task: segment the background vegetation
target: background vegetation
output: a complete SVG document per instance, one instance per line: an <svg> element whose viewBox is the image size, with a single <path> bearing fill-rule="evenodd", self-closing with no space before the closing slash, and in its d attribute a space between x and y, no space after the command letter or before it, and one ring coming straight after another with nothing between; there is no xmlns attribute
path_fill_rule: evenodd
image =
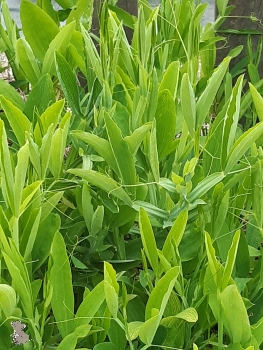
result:
<svg viewBox="0 0 263 350"><path fill-rule="evenodd" d="M116 1L104 2L100 15L100 39L91 33L92 1L56 0L62 9L55 11L49 1L38 1L36 5L26 0L22 0L20 10L22 33L11 18L6 2L1 0L0 48L8 58L14 77L12 84L0 80L1 117L0 122L0 240L1 244L0 277L0 350L16 348L11 342L11 320L22 320L32 340L19 347L26 349L84 349L107 350L164 349L261 349L263 340L262 178L263 99L261 95L263 82L257 72L261 48L255 56L248 41L249 62L245 76L237 67L229 69L230 61L241 52L242 47L237 47L215 68L216 42L224 43L217 31L231 10L226 1L217 1L219 16L215 23L202 28L200 22L207 4L197 4L192 0L163 0L160 7L151 10L147 0L139 0L138 19L117 8ZM128 44L123 25L134 30L132 43ZM80 74L87 80L84 88L77 82ZM99 41L99 54L95 46Z"/></svg>

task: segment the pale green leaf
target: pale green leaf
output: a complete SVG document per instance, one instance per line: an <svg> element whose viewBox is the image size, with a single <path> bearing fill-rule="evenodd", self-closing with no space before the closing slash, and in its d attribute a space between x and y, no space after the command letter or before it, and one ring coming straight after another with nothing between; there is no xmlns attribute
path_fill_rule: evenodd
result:
<svg viewBox="0 0 263 350"><path fill-rule="evenodd" d="M263 121L257 124L253 127L248 130L241 136L238 139L232 147L227 158L225 170L225 174L228 174L232 169L238 162L240 159L258 138L258 137L262 135L263 131Z"/></svg>
<svg viewBox="0 0 263 350"><path fill-rule="evenodd" d="M249 86L253 101L256 109L257 115L260 121L262 122L263 120L263 98L262 96L250 82L249 85Z"/></svg>
<svg viewBox="0 0 263 350"><path fill-rule="evenodd" d="M240 230L237 230L233 238L231 246L229 250L228 251L227 259L224 271L222 283L222 291L226 288L230 280L231 276L235 263L237 252L239 242L240 234Z"/></svg>
<svg viewBox="0 0 263 350"><path fill-rule="evenodd" d="M220 296L223 314L224 325L226 329L232 343L240 343L242 347L250 340L251 336L251 330L248 316L247 311L241 296L236 286L232 284L226 287Z"/></svg>
<svg viewBox="0 0 263 350"><path fill-rule="evenodd" d="M20 109L21 110L23 110L24 106L24 101L20 95L14 87L3 79L0 79L0 96L2 96L12 102L14 106Z"/></svg>
<svg viewBox="0 0 263 350"><path fill-rule="evenodd" d="M140 208L139 213L139 224L142 242L145 252L145 253L156 276L157 276L158 272L158 255L156 243L153 231L151 225L150 221L146 212L143 208Z"/></svg>
<svg viewBox="0 0 263 350"><path fill-rule="evenodd" d="M93 147L96 152L110 165L117 174L119 174L119 172L117 164L111 147L109 141L99 137L97 135L78 130L73 130L75 131L71 131L71 135L75 136L79 139L85 142L92 147Z"/></svg>
<svg viewBox="0 0 263 350"><path fill-rule="evenodd" d="M59 32L59 28L48 14L38 6L34 4L27 0L22 0L20 8L20 15L22 26L23 32L27 41L31 47L36 57L43 61L47 50L50 44L55 37Z"/></svg>
<svg viewBox="0 0 263 350"><path fill-rule="evenodd" d="M206 87L202 94L198 100L196 106L197 123L196 127L201 127L212 105L215 98L217 92L221 84L229 65L230 61L230 57L228 57L224 59L224 60L216 69L210 79L209 79Z"/></svg>
<svg viewBox="0 0 263 350"><path fill-rule="evenodd" d="M75 22L71 22L60 30L60 31L52 41L50 44L48 49L45 55L42 68L42 74L47 74L48 72L51 76L54 74L55 66L55 51L59 52L63 55L65 55L66 49L71 39L73 32L75 28Z"/></svg>
<svg viewBox="0 0 263 350"><path fill-rule="evenodd" d="M31 128L31 124L27 117L23 114L21 110L15 106L14 106L12 102L8 100L3 97L1 97L1 104L4 111L8 120L17 139L20 146L24 145L26 140L25 135L25 131L30 132Z"/></svg>
<svg viewBox="0 0 263 350"><path fill-rule="evenodd" d="M198 184L188 195L187 198L188 202L192 203L198 199L199 199L219 182L222 181L225 176L223 173L219 172L217 172L206 177L201 181Z"/></svg>
<svg viewBox="0 0 263 350"><path fill-rule="evenodd" d="M62 236L59 232L56 232L51 248L51 254L50 256L52 265L51 266L49 282L50 285L53 289L52 299L51 302L52 308L58 328L63 338L73 332L74 328L73 317L74 319L74 298L72 282L72 277L70 265L67 254L64 240Z"/></svg>
<svg viewBox="0 0 263 350"><path fill-rule="evenodd" d="M85 295L85 296L77 311L75 319L75 326L77 327L81 325L84 325L88 323L92 320L92 318L96 313L101 306L105 299L104 284L104 280L96 285L92 291Z"/></svg>
<svg viewBox="0 0 263 350"><path fill-rule="evenodd" d="M73 112L78 115L81 115L81 110L78 89L76 75L74 74L70 65L62 55L58 52L56 52L56 59L55 64L56 62L56 68L59 80L66 98Z"/></svg>
<svg viewBox="0 0 263 350"><path fill-rule="evenodd" d="M124 185L135 185L136 181L136 174L134 161L133 157L125 140L122 138L120 130L115 123L105 111L104 116L110 145L116 161L120 175L121 175ZM135 187L131 187L127 186L127 192L132 196L135 192Z"/></svg>
<svg viewBox="0 0 263 350"><path fill-rule="evenodd" d="M30 47L24 39L20 38L17 41L16 46L17 58L20 66L24 74L27 79L32 85L33 87L37 83L40 77L40 71L34 55Z"/></svg>
<svg viewBox="0 0 263 350"><path fill-rule="evenodd" d="M128 195L123 189L123 188L119 185L111 178L105 175L92 170L72 169L71 169L66 172L68 172L75 175L80 177L98 187L110 194L113 195L121 200L126 204L130 206L132 206L132 201Z"/></svg>
<svg viewBox="0 0 263 350"><path fill-rule="evenodd" d="M13 313L16 306L16 294L14 289L10 286L6 284L0 284L0 310L2 310L6 318L9 318Z"/></svg>
<svg viewBox="0 0 263 350"><path fill-rule="evenodd" d="M14 214L18 219L19 213L19 209L21 204L22 196L22 192L25 184L26 176L28 171L29 151L29 147L27 142L25 145L21 147L17 153L17 164L15 170L14 184L15 202L15 210Z"/></svg>
<svg viewBox="0 0 263 350"><path fill-rule="evenodd" d="M191 84L187 73L186 72L183 76L181 86L181 98L182 110L183 116L187 126L189 132L192 137L194 137L196 120L196 104L194 92L193 88Z"/></svg>
<svg viewBox="0 0 263 350"><path fill-rule="evenodd" d="M175 136L176 124L176 118L175 103L168 89L161 91L158 95L158 101L157 108L155 116L156 122L156 132L157 142L159 161L161 161L169 153L170 147L173 141Z"/></svg>
<svg viewBox="0 0 263 350"><path fill-rule="evenodd" d="M167 89L168 90L170 91L171 95L173 98L174 99L176 98L178 81L179 75L180 62L178 61L174 61L172 62L171 62L163 76L159 89L159 93L160 92Z"/></svg>

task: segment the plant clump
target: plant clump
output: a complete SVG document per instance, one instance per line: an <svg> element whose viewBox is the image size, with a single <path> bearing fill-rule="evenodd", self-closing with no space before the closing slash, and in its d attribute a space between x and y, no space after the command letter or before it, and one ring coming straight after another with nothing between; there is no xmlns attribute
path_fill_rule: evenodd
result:
<svg viewBox="0 0 263 350"><path fill-rule="evenodd" d="M0 350L16 349L11 336L17 337L12 325L22 323L19 336L29 341L18 343L27 350L76 349L112 350L176 349L260 350L263 342L262 275L262 159L263 112L262 81L250 79L258 67L253 61L247 74L233 75L230 65L232 59L240 54L242 47L237 47L216 67L217 42L224 40L217 31L224 18L230 13L231 6L220 7L217 22L201 27L201 18L208 4L196 4L194 0L162 0L161 5L152 10L147 0L139 0L138 18L119 8L116 1L104 1L99 12L100 28L99 37L91 32L93 1L79 0L57 0L58 10L48 1L38 1L34 4L27 0L22 0L20 9L21 31L11 18L6 1L1 1L0 47L12 70L13 81L0 80ZM132 42L127 41L124 25L132 31Z"/></svg>

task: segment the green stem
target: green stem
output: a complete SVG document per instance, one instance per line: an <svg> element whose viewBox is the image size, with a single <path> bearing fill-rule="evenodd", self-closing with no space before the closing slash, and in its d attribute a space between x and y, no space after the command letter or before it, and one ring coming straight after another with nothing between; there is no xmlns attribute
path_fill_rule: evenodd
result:
<svg viewBox="0 0 263 350"><path fill-rule="evenodd" d="M12 233L12 237L14 241L15 245L19 251L19 229L18 220L19 220L18 218L14 218L13 227Z"/></svg>
<svg viewBox="0 0 263 350"><path fill-rule="evenodd" d="M218 350L223 350L223 325L222 314L222 310L221 301L219 301L219 311L218 328Z"/></svg>

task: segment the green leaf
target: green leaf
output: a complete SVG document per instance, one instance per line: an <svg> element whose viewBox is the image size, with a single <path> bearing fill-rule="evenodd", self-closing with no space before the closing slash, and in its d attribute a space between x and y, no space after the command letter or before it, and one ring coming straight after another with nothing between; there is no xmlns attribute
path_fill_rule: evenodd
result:
<svg viewBox="0 0 263 350"><path fill-rule="evenodd" d="M166 273L158 282L154 288L150 295L146 306L145 315L146 322L141 326L139 333L140 339L146 344L151 344L160 322L175 283L180 270L179 266L175 266L168 271Z"/></svg>
<svg viewBox="0 0 263 350"><path fill-rule="evenodd" d="M136 181L136 174L134 161L133 157L125 140L122 138L120 130L115 123L105 111L104 116L110 145L116 161L120 175L121 175L124 185L135 185ZM131 195L135 195L135 187L127 187L127 192Z"/></svg>
<svg viewBox="0 0 263 350"><path fill-rule="evenodd" d="M105 343L100 343L96 345L93 349L94 350L117 350L114 344L110 342L103 342Z"/></svg>
<svg viewBox="0 0 263 350"><path fill-rule="evenodd" d="M145 252L146 255L154 272L157 277L158 275L158 253L155 239L153 231L151 225L150 221L146 212L143 208L140 208L139 213L139 224L141 236L142 241Z"/></svg>
<svg viewBox="0 0 263 350"><path fill-rule="evenodd" d="M124 350L126 349L127 341L127 337L125 333L126 333L124 327L112 319L110 323L110 327L108 331L108 335L110 342L112 342L115 346L116 349ZM126 304L124 301L123 306L123 307L127 307L124 305Z"/></svg>
<svg viewBox="0 0 263 350"><path fill-rule="evenodd" d="M46 12L36 5L27 0L22 0L20 8L20 16L22 25L22 29L24 34L27 41L31 47L36 57L42 62L48 49L50 44L55 37L59 32L58 27L52 19Z"/></svg>
<svg viewBox="0 0 263 350"><path fill-rule="evenodd" d="M21 67L24 74L27 79L32 85L33 87L37 83L40 77L40 71L34 55L30 47L27 42L23 39L19 38L16 43L16 49L18 62Z"/></svg>
<svg viewBox="0 0 263 350"><path fill-rule="evenodd" d="M87 3L87 0L79 0L76 2L75 0L73 1L77 4L76 5L73 11L71 11L69 15L67 20L67 24L73 21L75 21L77 25L77 30L80 30L80 24L82 24L85 29L90 31L91 27L93 8L93 1L95 0L89 0Z"/></svg>
<svg viewBox="0 0 263 350"><path fill-rule="evenodd" d="M250 270L250 247L248 243L247 237L245 233L241 231L236 258L235 265L235 281L238 288L241 293L245 287L247 282L248 282L249 278L248 278ZM261 283L259 281L258 288Z"/></svg>
<svg viewBox="0 0 263 350"><path fill-rule="evenodd" d="M92 218L91 225L91 229L90 234L94 236L98 234L98 233L102 228L103 221L104 215L104 207L102 206L98 206L95 211Z"/></svg>
<svg viewBox="0 0 263 350"><path fill-rule="evenodd" d="M14 185L15 201L15 210L14 214L17 219L19 216L19 211L21 203L22 197L22 193L25 183L25 181L28 169L29 151L28 143L25 144L25 145L21 147L17 153L17 165L15 169Z"/></svg>
<svg viewBox="0 0 263 350"><path fill-rule="evenodd" d="M107 262L104 262L104 289L107 305L112 315L115 319L117 318L118 306L118 298L119 286L117 282L116 275L116 273L112 266L112 265Z"/></svg>
<svg viewBox="0 0 263 350"><path fill-rule="evenodd" d="M192 203L198 199L200 199L206 192L212 188L218 183L223 180L223 179L225 176L223 173L219 172L217 172L206 177L201 181L198 184L188 195L187 198L188 202Z"/></svg>
<svg viewBox="0 0 263 350"><path fill-rule="evenodd" d="M43 145L42 141L43 137L47 134L49 128L53 123L52 134L55 129L57 125L59 122L62 111L64 106L65 100L63 99L57 101L50 106L43 112L39 118L34 130L34 134L35 140L38 145L39 146Z"/></svg>
<svg viewBox="0 0 263 350"><path fill-rule="evenodd" d="M24 106L24 101L20 95L17 91L13 86L2 79L0 79L0 95L7 99L7 100L11 101L13 105L21 110L23 110Z"/></svg>
<svg viewBox="0 0 263 350"><path fill-rule="evenodd" d="M83 338L87 336L90 331L92 326L90 325L84 325L77 327L74 332L66 336L61 342L57 348L57 350L75 350L79 338Z"/></svg>
<svg viewBox="0 0 263 350"><path fill-rule="evenodd" d="M51 77L54 73L55 69L55 51L57 51L63 56L65 56L66 50L68 46L75 28L75 22L71 22L60 30L60 31L52 41L50 44L48 49L45 55L42 68L42 74L46 74L48 73Z"/></svg>
<svg viewBox="0 0 263 350"><path fill-rule="evenodd" d="M172 243L173 238L175 242L177 247L178 247L184 234L188 218L188 211L184 210L180 212L180 213L174 222L174 223L168 235L167 236L163 246L162 252L163 254L169 262L172 257L173 253L172 250L174 249Z"/></svg>
<svg viewBox="0 0 263 350"><path fill-rule="evenodd" d="M147 155L150 166L154 180L155 181L158 183L160 178L159 169L158 151L157 147L156 130L156 126L155 119L153 125L151 132L149 136L146 140L148 141L147 144Z"/></svg>
<svg viewBox="0 0 263 350"><path fill-rule="evenodd" d="M71 135L75 136L79 139L85 142L92 147L93 147L96 152L110 165L117 174L119 174L119 172L117 164L109 141L99 137L97 135L89 133L83 131L73 130L75 131L71 131Z"/></svg>
<svg viewBox="0 0 263 350"><path fill-rule="evenodd" d="M31 288L30 290L27 286L27 282L29 281L28 274L25 279L24 271L21 271L20 269L14 261L8 256L3 252L2 253L9 272L12 278L12 283L14 288L19 295L21 299L22 305L25 313L28 318L32 319L33 317L32 293ZM20 264L24 264L21 261L20 259ZM17 256L15 256L19 259L21 258ZM16 252L13 251L14 255Z"/></svg>
<svg viewBox="0 0 263 350"><path fill-rule="evenodd" d="M175 100L177 92L178 81L179 75L180 62L178 61L174 61L172 62L171 62L163 76L159 89L159 93L160 92L164 90L169 90L173 99Z"/></svg>
<svg viewBox="0 0 263 350"><path fill-rule="evenodd" d="M132 201L126 192L111 178L103 174L101 174L92 170L71 169L66 172L68 172L75 175L80 177L98 187L110 194L113 195L121 200L126 204L129 206L132 206Z"/></svg>
<svg viewBox="0 0 263 350"><path fill-rule="evenodd" d="M197 322L198 318L198 314L194 308L193 307L189 307L189 308L184 310L175 316L177 317L188 322Z"/></svg>
<svg viewBox="0 0 263 350"><path fill-rule="evenodd" d="M229 210L229 201L230 191L228 190L223 197L220 202L218 207L218 211L216 219L214 225L214 234L215 238L217 237L222 228Z"/></svg>
<svg viewBox="0 0 263 350"><path fill-rule="evenodd" d="M82 196L81 200L83 215L85 222L90 233L91 229L91 225L92 219L94 213L93 206L91 201L92 199L89 186L86 183L83 184L82 192Z"/></svg>
<svg viewBox="0 0 263 350"><path fill-rule="evenodd" d="M109 10L115 12L120 22L122 21L124 25L132 29L134 29L134 28L136 21L136 17L131 15L130 13L125 11L121 8L117 6L113 6L109 4L108 7Z"/></svg>
<svg viewBox="0 0 263 350"><path fill-rule="evenodd" d="M81 24L81 31L84 39L86 55L88 63L88 65L95 74L95 76L99 79L100 83L102 83L104 79L103 78L103 74L102 67L99 55L93 42L89 34Z"/></svg>
<svg viewBox="0 0 263 350"><path fill-rule="evenodd" d="M240 109L240 104L241 94L242 90L243 76L240 76L237 81L233 89L228 106L223 127L223 139L221 153L221 160L222 168L224 168L228 153L230 149L233 145L235 141L236 133L237 128L238 124Z"/></svg>
<svg viewBox="0 0 263 350"><path fill-rule="evenodd" d="M7 137L4 126L4 122L0 119L0 154L1 176L1 189L6 205L11 207L12 212L14 212L14 177L12 164L7 141Z"/></svg>
<svg viewBox="0 0 263 350"><path fill-rule="evenodd" d="M71 259L75 267L79 269L83 269L86 270L87 268L87 266L78 259L73 256L71 256Z"/></svg>
<svg viewBox="0 0 263 350"><path fill-rule="evenodd" d="M76 5L77 1L78 0L56 0L57 3L64 9L72 8L72 7Z"/></svg>
<svg viewBox="0 0 263 350"><path fill-rule="evenodd" d="M14 23L13 19L12 19L10 11L8 6L7 1L2 1L1 4L1 10L4 21L5 27L6 25L6 30L7 34L10 38L11 40L14 29L16 29L16 25Z"/></svg>
<svg viewBox="0 0 263 350"><path fill-rule="evenodd" d="M229 65L230 61L230 57L226 57L223 61L215 70L213 74L209 80L207 86L201 95L197 102L196 107L197 122L196 125L197 127L201 127L210 109L215 98L217 92L221 84Z"/></svg>
<svg viewBox="0 0 263 350"><path fill-rule="evenodd" d="M44 180L47 169L49 165L51 153L51 149L50 145L52 144L53 134L54 126L56 125L51 124L47 132L44 136L42 140L42 144L39 151L40 151L41 167L41 179L43 179Z"/></svg>
<svg viewBox="0 0 263 350"><path fill-rule="evenodd" d="M132 206L136 211L139 211L140 208L142 208L146 211L149 216L163 219L164 220L168 220L168 214L166 211L159 208L158 207L151 204L150 203L138 200L135 200Z"/></svg>
<svg viewBox="0 0 263 350"><path fill-rule="evenodd" d="M149 345L151 345L159 325L160 321L160 314L159 310L155 309L154 310L154 316L145 321L140 328L139 332L139 336L142 342L146 344L146 346ZM145 347L141 349L144 349L148 347Z"/></svg>
<svg viewBox="0 0 263 350"><path fill-rule="evenodd" d="M164 90L158 93L158 101L157 108L155 116L156 122L156 132L157 142L159 161L163 160L168 153L169 153L170 147L175 136L176 124L176 118L175 103L173 99L169 90Z"/></svg>
<svg viewBox="0 0 263 350"><path fill-rule="evenodd" d="M36 239L37 234L38 232L41 215L41 209L37 208L31 211L30 217L26 226L23 232L22 241L21 239L20 246L20 250L24 252L24 259L26 262L30 260L31 260L31 256Z"/></svg>
<svg viewBox="0 0 263 350"><path fill-rule="evenodd" d="M263 121L257 124L253 127L248 130L241 136L238 139L232 147L227 158L225 170L225 174L228 174L237 163L240 159L258 138L258 137L262 135L263 129Z"/></svg>
<svg viewBox="0 0 263 350"><path fill-rule="evenodd" d="M163 319L161 323L161 324L170 328L172 323L178 318L182 319L190 323L194 323L198 321L198 315L197 311L193 308L190 307L177 314L174 316L169 316Z"/></svg>
<svg viewBox="0 0 263 350"><path fill-rule="evenodd" d="M225 13L227 6L229 0L216 0L216 3L219 15L223 17L224 15L225 17Z"/></svg>
<svg viewBox="0 0 263 350"><path fill-rule="evenodd" d="M145 319L147 320L151 317L153 308L158 309L162 315L164 311L169 298L174 286L176 280L179 273L180 269L177 265L166 272L166 273L157 283L150 295L146 306L145 313Z"/></svg>
<svg viewBox="0 0 263 350"><path fill-rule="evenodd" d="M181 86L181 100L183 117L184 117L188 130L191 136L194 137L196 120L196 104L194 92L187 73L186 72L183 76Z"/></svg>
<svg viewBox="0 0 263 350"><path fill-rule="evenodd" d="M91 322L93 316L94 316L101 306L105 299L104 285L104 281L102 281L95 286L94 289L87 294L85 296L77 311L75 319L75 326L77 327L81 325L84 325Z"/></svg>
<svg viewBox="0 0 263 350"><path fill-rule="evenodd" d="M40 157L39 148L37 144L33 141L32 137L29 136L29 134L26 134L29 145L29 150L30 160L39 179L41 179L41 161Z"/></svg>
<svg viewBox="0 0 263 350"><path fill-rule="evenodd" d="M33 124L35 127L37 115L41 115L48 107L56 101L54 89L51 78L48 74L41 77L28 96L23 112ZM41 96L41 98L38 97Z"/></svg>
<svg viewBox="0 0 263 350"><path fill-rule="evenodd" d="M24 145L26 141L25 135L25 131L30 132L31 128L31 124L27 117L22 113L20 109L14 106L13 103L3 97L0 97L1 104L4 111L8 120L17 139L20 146Z"/></svg>
<svg viewBox="0 0 263 350"><path fill-rule="evenodd" d="M63 195L63 191L55 193L51 196L45 198L45 202L42 203L41 210L41 221L45 220L51 213L61 199Z"/></svg>
<svg viewBox="0 0 263 350"><path fill-rule="evenodd" d="M249 85L249 86L253 101L256 109L257 115L260 121L262 122L263 120L263 98L256 89L250 82Z"/></svg>
<svg viewBox="0 0 263 350"><path fill-rule="evenodd" d="M76 75L74 74L70 65L62 55L58 52L57 51L55 55L56 59L56 68L59 80L66 98L73 112L78 115L81 115L81 110L78 89Z"/></svg>
<svg viewBox="0 0 263 350"><path fill-rule="evenodd" d="M4 207L0 206L0 223L1 221L0 230L0 240L2 244L2 247L3 251L9 255L10 255L10 249L9 245L8 240L11 236L10 226L6 216L3 210L3 208Z"/></svg>
<svg viewBox="0 0 263 350"><path fill-rule="evenodd" d="M73 320L74 316L74 298L73 291L71 270L68 258L66 251L66 247L62 235L57 231L55 234L51 249L51 254L50 254L52 266L50 272L49 284L53 291L51 303L53 312L57 323L57 326L63 338L64 338L68 335L74 331L74 324Z"/></svg>
<svg viewBox="0 0 263 350"><path fill-rule="evenodd" d="M78 340L76 334L74 333L70 333L72 334L68 334L61 342L57 348L57 350L74 350L76 349L77 341Z"/></svg>
<svg viewBox="0 0 263 350"><path fill-rule="evenodd" d="M20 209L20 213L22 214L29 204L31 200L39 189L42 183L41 181L37 181L33 183L32 183L23 189L22 198Z"/></svg>
<svg viewBox="0 0 263 350"><path fill-rule="evenodd" d="M218 288L222 287L221 286L221 277L219 267L220 265L216 258L215 251L214 246L213 248L212 241L210 236L206 231L205 234L205 243L207 255L208 263L212 276L217 287Z"/></svg>
<svg viewBox="0 0 263 350"><path fill-rule="evenodd" d="M128 333L131 340L135 340L138 337L140 329L143 323L144 322L139 321L136 321L128 323Z"/></svg>
<svg viewBox="0 0 263 350"><path fill-rule="evenodd" d="M252 335L254 336L259 346L263 343L263 331L262 333L263 325L263 318L261 318L257 323L251 326Z"/></svg>
<svg viewBox="0 0 263 350"><path fill-rule="evenodd" d="M229 283L232 273L234 266L237 253L238 246L239 242L240 234L240 230L237 230L233 238L231 246L229 250L228 251L227 259L223 276L222 283L222 290L224 290L227 286Z"/></svg>
<svg viewBox="0 0 263 350"><path fill-rule="evenodd" d="M132 135L124 137L124 139L128 144L130 151L131 152L134 157L141 143L145 137L149 130L151 130L152 124L153 123L149 122L136 129L132 134Z"/></svg>
<svg viewBox="0 0 263 350"><path fill-rule="evenodd" d="M63 164L63 159L65 151L68 133L68 131L70 123L70 119L71 115L68 111L63 118L60 124L60 126L55 132L52 138L51 149L50 160L49 167L56 180L59 178Z"/></svg>
<svg viewBox="0 0 263 350"><path fill-rule="evenodd" d="M41 4L41 8L50 16L57 25L59 25L59 17L58 12L54 10L53 5L50 1L51 0L42 0Z"/></svg>
<svg viewBox="0 0 263 350"><path fill-rule="evenodd" d="M53 242L55 233L59 230L60 226L60 218L58 214L50 213L45 219L41 221L38 227L37 236L36 236L32 252L32 260L35 261L33 268L33 272L40 268L47 259L49 257L52 243ZM45 210L42 205L42 215Z"/></svg>
<svg viewBox="0 0 263 350"><path fill-rule="evenodd" d="M250 90L248 90L242 97L241 101L240 116L240 117L243 116L250 106L252 102L252 94ZM260 80L260 81L254 84L253 86L260 91L260 88L261 90L263 84L263 80Z"/></svg>
<svg viewBox="0 0 263 350"><path fill-rule="evenodd" d="M16 306L16 294L14 289L10 286L6 284L0 284L0 310L2 310L6 318L10 318L10 317L13 313Z"/></svg>
<svg viewBox="0 0 263 350"><path fill-rule="evenodd" d="M239 343L243 346L250 340L251 336L251 330L249 320L245 306L241 296L237 289L236 285L229 285L223 291L220 296L223 314L224 325L230 338L232 343Z"/></svg>

